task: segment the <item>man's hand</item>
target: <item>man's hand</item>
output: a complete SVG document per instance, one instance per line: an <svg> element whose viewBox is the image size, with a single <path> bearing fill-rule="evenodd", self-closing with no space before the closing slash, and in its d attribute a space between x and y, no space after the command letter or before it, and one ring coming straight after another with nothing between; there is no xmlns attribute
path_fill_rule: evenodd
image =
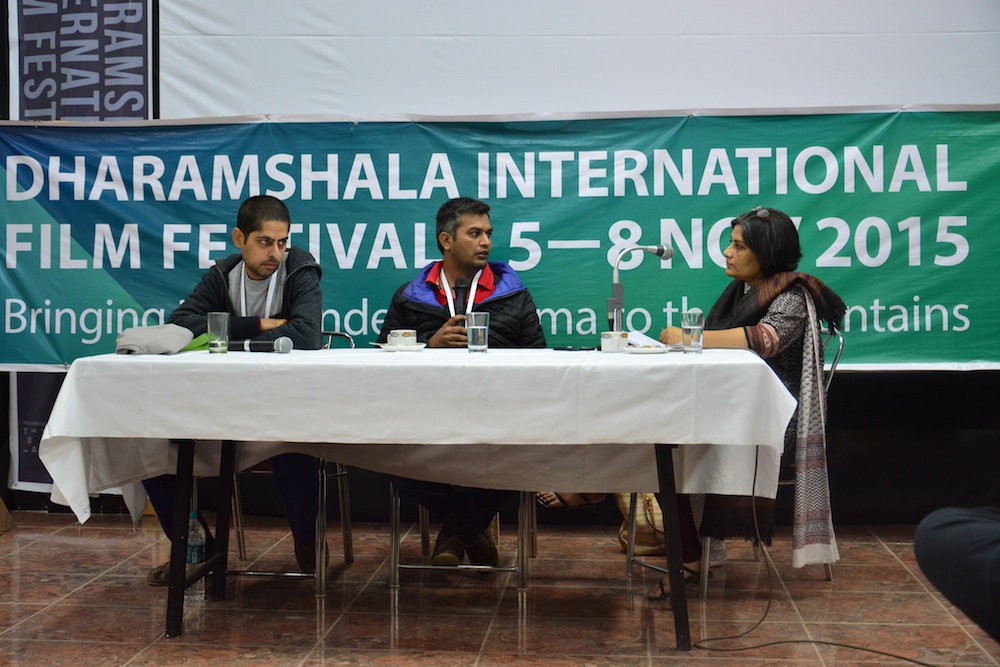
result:
<svg viewBox="0 0 1000 667"><path fill-rule="evenodd" d="M269 331L284 325L287 324L287 319L271 318L260 318L260 326L261 332Z"/></svg>
<svg viewBox="0 0 1000 667"><path fill-rule="evenodd" d="M436 348L453 347L467 347L467 333L465 325L465 315L455 315L448 320L428 341L428 347Z"/></svg>

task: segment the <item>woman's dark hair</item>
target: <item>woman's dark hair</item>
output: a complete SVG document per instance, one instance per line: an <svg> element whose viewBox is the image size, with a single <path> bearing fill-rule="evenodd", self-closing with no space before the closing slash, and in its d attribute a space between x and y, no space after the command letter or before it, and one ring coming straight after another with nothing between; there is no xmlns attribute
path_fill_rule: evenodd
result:
<svg viewBox="0 0 1000 667"><path fill-rule="evenodd" d="M778 273L795 270L802 256L798 232L792 220L782 211L771 208L756 207L734 219L732 223L733 227L740 225L744 244L752 250L757 257L763 277L769 277Z"/></svg>

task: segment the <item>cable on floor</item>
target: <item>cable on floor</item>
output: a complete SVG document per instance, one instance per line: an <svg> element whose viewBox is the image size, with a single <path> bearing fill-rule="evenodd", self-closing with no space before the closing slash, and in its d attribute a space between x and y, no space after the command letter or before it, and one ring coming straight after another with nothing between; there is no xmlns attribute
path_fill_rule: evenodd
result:
<svg viewBox="0 0 1000 667"><path fill-rule="evenodd" d="M706 642L713 642L743 638L748 635L762 624L768 615L773 598L774 576L777 576L777 571L767 547L762 539L757 518L756 499L755 494L758 470L757 456L755 456L753 483L751 490L751 510L754 526L756 546L760 548L767 566L768 582L768 597L764 612L760 619L746 630L735 635L704 638L693 644L694 648L708 651L733 652L751 650L785 644L808 644L829 646L856 650L893 658L925 667L938 667L934 664L871 648L843 643L821 640L801 640L797 639L779 640L747 646L733 647L715 647L706 645Z"/></svg>

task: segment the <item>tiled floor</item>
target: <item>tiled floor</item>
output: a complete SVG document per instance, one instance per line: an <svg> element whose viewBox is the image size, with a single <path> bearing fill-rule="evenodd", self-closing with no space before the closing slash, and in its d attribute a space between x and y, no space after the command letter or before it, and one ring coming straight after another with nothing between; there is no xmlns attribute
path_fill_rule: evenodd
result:
<svg viewBox="0 0 1000 667"><path fill-rule="evenodd" d="M538 557L529 563L529 590L519 601L514 575L405 571L397 597L387 588L388 532L386 525L355 524L355 563L341 565L339 537L332 540L331 582L325 604L314 598L314 581L242 577L231 584L229 600L188 606L182 637L168 640L163 636L166 590L145 585L145 571L166 559L169 545L153 522L133 533L126 517L97 516L81 527L71 516L17 512L17 529L0 537L0 665L146 666L151 665L301 666L338 665L544 666L677 665L804 665L913 664L887 656L819 642L831 642L870 648L932 665L999 665L1000 647L926 586L915 565L911 549L912 526L839 527L842 555L833 583L825 581L821 567L791 569L787 533L778 536L773 551L778 573L772 579L745 544L729 543L727 564L713 570L708 601L691 601L691 626L694 641L747 633L740 638L706 643L716 649L758 648L721 651L697 647L688 654L674 650L673 617L665 605L644 600L654 573L641 571L630 588L613 528L541 526ZM290 537L281 519L256 519L248 536L248 549L267 565L292 564ZM404 553L417 558L420 547L411 530L404 541ZM506 531L501 548L504 555L513 553L512 531Z"/></svg>

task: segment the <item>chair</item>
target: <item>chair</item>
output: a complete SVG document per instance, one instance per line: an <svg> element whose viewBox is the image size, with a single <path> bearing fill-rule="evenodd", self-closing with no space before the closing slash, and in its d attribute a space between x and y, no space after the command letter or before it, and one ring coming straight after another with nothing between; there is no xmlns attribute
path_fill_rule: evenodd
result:
<svg viewBox="0 0 1000 667"><path fill-rule="evenodd" d="M533 514L533 493L523 491L519 492L518 514L518 532L515 564L511 566L491 566L477 565L437 566L429 564L418 564L400 563L400 497L397 487L390 482L390 588L398 589L400 569L409 569L445 571L450 570L473 570L491 572L518 572L518 591L526 590L526 569L528 542L532 539L529 534L528 523ZM422 554L426 557L430 555L429 520L427 509L422 506L418 508L420 525ZM499 538L499 521L497 515L492 525L495 540Z"/></svg>
<svg viewBox="0 0 1000 667"><path fill-rule="evenodd" d="M322 334L324 338L324 349L331 349L333 341L338 338L346 340L352 350L356 348L355 342L352 336L344 332L328 330L323 330Z"/></svg>
<svg viewBox="0 0 1000 667"><path fill-rule="evenodd" d="M527 549L527 558L535 558L537 554L537 506L533 503L528 503L525 509L526 513ZM418 506L418 521L421 537L421 554L426 557L431 556L429 511L424 506Z"/></svg>
<svg viewBox="0 0 1000 667"><path fill-rule="evenodd" d="M825 363L824 391L828 393L844 348L844 337L840 331L824 326L820 331ZM626 578L633 576L633 566L637 565L667 574L666 568L637 559L634 553L637 504L637 493L631 493L628 523L626 562ZM701 537L702 549L701 572L708 572L710 567L711 537ZM707 599L708 576L700 577L699 588L699 599ZM793 478L779 478L778 487L794 486L795 482ZM832 564L824 563L825 576L828 581L833 581ZM827 351L833 341L836 341L836 350L832 360L827 361ZM756 559L761 560L756 544L754 550Z"/></svg>
<svg viewBox="0 0 1000 667"><path fill-rule="evenodd" d="M316 597L324 597L326 588L326 565L328 554L326 537L328 485L330 476L337 478L344 560L349 565L354 559L349 490L346 468L342 464L334 463L331 472L329 462L324 459L318 459L318 475L319 493L316 526L316 572L293 571L232 570L230 574L255 576L316 577ZM246 561L246 545L242 517L242 505L238 480L240 473L235 473L232 501L233 524L236 531L238 558ZM352 349L356 347L353 338L347 333L336 331L323 331L324 349L331 349L334 340L339 338L347 341ZM264 462L250 468L245 472L267 472L271 468Z"/></svg>

